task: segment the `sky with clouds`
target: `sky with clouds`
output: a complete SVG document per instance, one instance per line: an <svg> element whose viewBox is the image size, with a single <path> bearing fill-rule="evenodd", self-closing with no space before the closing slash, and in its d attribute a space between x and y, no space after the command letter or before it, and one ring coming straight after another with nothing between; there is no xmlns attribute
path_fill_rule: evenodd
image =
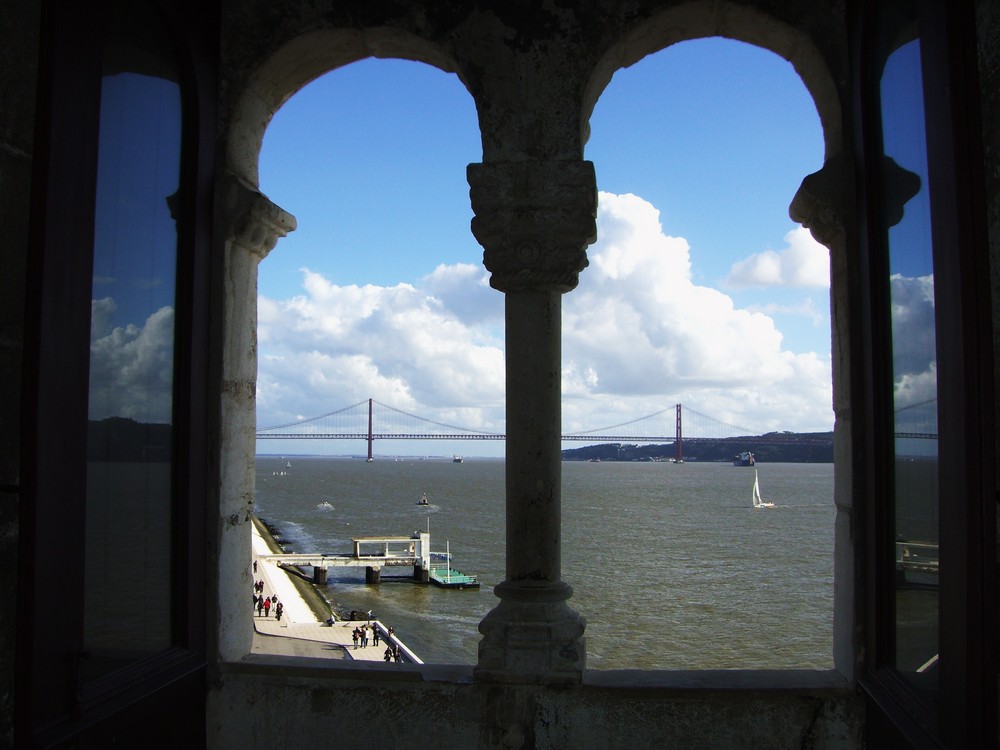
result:
<svg viewBox="0 0 1000 750"><path fill-rule="evenodd" d="M585 157L594 162L598 179L598 234L577 289L563 296L563 434L622 424L684 403L686 410L751 432L832 430L828 251L788 217L787 206L802 178L822 165L822 139L814 105L789 64L771 53L731 41L714 39L676 45L616 74L594 111ZM258 427L301 421L373 398L391 408L469 430L504 432L503 295L490 288L480 249L471 234L466 164L482 159L474 107L456 77L416 63L368 59L333 72L302 89L277 113L265 135L260 164L261 190L297 217L298 226L259 266ZM172 224L164 198L176 188L176 165L164 166L149 192L98 217L91 341L91 419L119 416L150 422L169 422L173 339ZM899 430L935 432L934 298L927 191L923 186L889 232L895 392ZM157 120L174 123L143 142L148 129L121 122L122 134L101 135L128 142L136 157L101 164L102 180L125 184L151 172L141 156L177 147L176 92L119 82L107 99L137 98L136 112L156 112ZM926 155L907 117L897 123L887 114L885 153L926 182ZM413 455L503 455L499 442L423 443L401 441L380 452ZM364 449L337 440L259 444L261 452L356 454ZM126 249L144 241L134 227L162 224L161 242L144 255ZM898 86L910 83L905 60L885 73Z"/></svg>
<svg viewBox="0 0 1000 750"><path fill-rule="evenodd" d="M577 289L563 297L563 432L581 431L618 423L681 404L725 423L761 430L832 430L828 252L788 217L787 207L802 178L823 165L822 136L814 105L789 63L768 52L730 41L714 39L674 46L616 74L594 111L585 157L595 163L599 187L598 236ZM368 60L337 70L302 89L277 113L265 135L260 164L261 191L297 217L298 227L260 265L258 425L264 427L314 416L371 398L399 409L467 428L503 431L503 298L491 288L473 236L465 166L482 158L473 104L458 79L417 63ZM263 452L358 453L363 447L315 441L298 445L268 443L258 447ZM502 455L502 443L398 447L411 454L463 452Z"/></svg>

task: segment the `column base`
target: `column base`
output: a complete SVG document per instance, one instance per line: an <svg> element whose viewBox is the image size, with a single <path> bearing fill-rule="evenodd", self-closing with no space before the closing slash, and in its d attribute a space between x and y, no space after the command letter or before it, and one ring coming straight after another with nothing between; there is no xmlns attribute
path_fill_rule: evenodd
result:
<svg viewBox="0 0 1000 750"><path fill-rule="evenodd" d="M483 636L480 642L478 664L473 671L476 682L546 685L576 685L581 684L586 661L584 632L586 620L567 605L566 601L573 589L563 582L547 587L522 587L504 582L494 589L502 601L480 622L479 629Z"/></svg>

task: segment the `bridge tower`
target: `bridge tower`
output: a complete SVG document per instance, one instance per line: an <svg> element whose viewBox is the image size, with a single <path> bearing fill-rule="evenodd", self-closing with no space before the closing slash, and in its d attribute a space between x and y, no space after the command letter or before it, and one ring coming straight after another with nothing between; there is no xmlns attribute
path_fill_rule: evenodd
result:
<svg viewBox="0 0 1000 750"><path fill-rule="evenodd" d="M682 440L682 406L679 402L676 406L675 454L675 459L678 463L683 461Z"/></svg>
<svg viewBox="0 0 1000 750"><path fill-rule="evenodd" d="M368 398L368 424L367 447L367 462L373 462L373 398Z"/></svg>

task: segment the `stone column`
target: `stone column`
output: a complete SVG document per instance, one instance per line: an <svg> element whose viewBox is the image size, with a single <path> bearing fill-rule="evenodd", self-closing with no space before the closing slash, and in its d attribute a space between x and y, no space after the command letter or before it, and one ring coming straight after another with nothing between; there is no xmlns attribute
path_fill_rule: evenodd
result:
<svg viewBox="0 0 1000 750"><path fill-rule="evenodd" d="M219 575L219 655L224 661L240 659L249 652L252 642L252 619L247 614L247 593L250 589L250 514L253 509L255 484L255 391L257 371L257 280L258 264L284 235L296 228L295 218L273 203L252 186L231 174L219 184L217 223L220 233L217 240L225 249L224 316L221 419L219 525L216 551Z"/></svg>
<svg viewBox="0 0 1000 750"><path fill-rule="evenodd" d="M576 286L579 272L587 265L585 249L596 237L596 182L592 163L577 161L470 164L468 169L473 211L472 231L485 249L483 262L491 273L491 286L505 293L506 343L506 579L494 589L501 602L479 624L481 634L476 679L483 682L542 684L578 684L585 668L584 619L566 604L573 590L561 578L561 295Z"/></svg>
<svg viewBox="0 0 1000 750"><path fill-rule="evenodd" d="M836 670L852 680L863 648L856 642L854 587L849 584L856 578L853 498L856 493L864 494L864 488L856 488L851 484L864 474L852 449L852 403L864 403L863 383L851 381L852 355L861 361L859 337L852 341L850 332L864 330L865 324L859 319L852 321L849 316L857 315L858 305L852 305L848 296L850 289L859 287L860 271L857 266L859 254L856 248L848 249L847 238L857 236L853 210L853 173L842 156L827 160L822 169L805 177L789 207L789 217L811 231L813 239L830 249L832 343L831 360L833 386L835 475L834 480L834 502L836 510L834 533L834 580L839 583L834 592L833 654Z"/></svg>

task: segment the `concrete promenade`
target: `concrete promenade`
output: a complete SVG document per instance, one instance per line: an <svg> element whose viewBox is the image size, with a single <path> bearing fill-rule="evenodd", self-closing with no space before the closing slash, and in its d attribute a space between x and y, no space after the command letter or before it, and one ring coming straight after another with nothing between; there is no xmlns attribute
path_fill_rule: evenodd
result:
<svg viewBox="0 0 1000 750"><path fill-rule="evenodd" d="M280 622L275 618L273 606L268 617L257 615L256 608L252 608L252 597L247 597L248 615L254 618L255 632L252 653L270 654L383 662L387 635L386 627L375 619L371 621L380 631L380 646L374 646L370 637L368 648L353 647L352 635L353 629L370 621L337 621L332 627L319 621L292 581L289 574L272 564L257 558L272 552L254 524L252 530L252 559L256 564L256 573L250 572L255 581L264 580L264 596L276 594L283 605L283 613ZM418 657L394 636L392 643L399 645L406 662L421 663Z"/></svg>

